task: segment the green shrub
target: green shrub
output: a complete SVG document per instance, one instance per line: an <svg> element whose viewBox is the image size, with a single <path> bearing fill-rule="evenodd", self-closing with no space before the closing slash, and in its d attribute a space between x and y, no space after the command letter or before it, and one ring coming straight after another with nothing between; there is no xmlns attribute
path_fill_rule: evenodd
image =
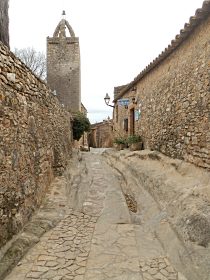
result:
<svg viewBox="0 0 210 280"><path fill-rule="evenodd" d="M127 139L127 143L130 144L135 143L142 142L142 139L140 135L130 135Z"/></svg>
<svg viewBox="0 0 210 280"><path fill-rule="evenodd" d="M117 137L119 138L115 138L114 141L115 144L126 144L127 143L127 139L123 137Z"/></svg>
<svg viewBox="0 0 210 280"><path fill-rule="evenodd" d="M90 131L90 125L91 127L89 120L85 115L80 112L78 112L74 114L73 119L72 127L73 131L73 139L75 140L79 140L84 133Z"/></svg>

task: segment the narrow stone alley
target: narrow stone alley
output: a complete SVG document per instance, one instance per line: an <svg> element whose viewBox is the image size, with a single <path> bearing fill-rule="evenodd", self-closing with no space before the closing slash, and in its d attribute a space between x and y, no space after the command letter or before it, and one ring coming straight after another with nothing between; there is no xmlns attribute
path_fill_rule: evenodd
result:
<svg viewBox="0 0 210 280"><path fill-rule="evenodd" d="M42 206L33 219L32 223L39 217L46 219L49 223L55 220L55 226L44 233L36 244L30 248L23 258L19 261L12 271L5 279L10 280L38 279L65 280L105 280L109 279L122 280L186 280L182 270L186 264L172 263L171 253L156 235L152 227L157 224L163 225L163 231L168 237L168 243L174 234L166 222L164 215L150 195L142 190L142 208L144 203L148 203L146 210L139 212L136 203L135 198L130 195L125 195L122 190L122 176L106 163L105 159L101 154L101 150L96 149L78 156L79 160L72 161L72 168L66 171L65 175L56 179L52 185ZM197 279L196 275L188 280Z"/></svg>

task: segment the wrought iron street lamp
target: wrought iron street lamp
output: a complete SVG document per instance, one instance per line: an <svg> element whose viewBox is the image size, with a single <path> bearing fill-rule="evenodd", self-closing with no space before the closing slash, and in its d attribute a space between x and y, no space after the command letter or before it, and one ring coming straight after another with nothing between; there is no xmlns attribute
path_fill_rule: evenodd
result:
<svg viewBox="0 0 210 280"><path fill-rule="evenodd" d="M106 95L104 99L106 105L111 107L114 108L115 106L109 104L110 100L110 97L107 92Z"/></svg>

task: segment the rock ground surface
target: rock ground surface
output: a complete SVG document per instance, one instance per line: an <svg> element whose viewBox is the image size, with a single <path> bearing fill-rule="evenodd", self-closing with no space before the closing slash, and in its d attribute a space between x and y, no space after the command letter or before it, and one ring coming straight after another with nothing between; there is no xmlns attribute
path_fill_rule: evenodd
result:
<svg viewBox="0 0 210 280"><path fill-rule="evenodd" d="M126 182L124 175L116 172L113 168L109 166L101 155L102 150L93 150L89 153L83 153L79 160L72 161L69 168L63 176L54 181L47 195L45 202L29 224L21 234L20 242L31 234L32 240L37 239L30 244L33 245L21 259L17 257L18 262L9 275L0 279L13 280L51 279L56 280L62 279L87 280L105 280L109 279L118 280L200 280L209 280L208 275L203 278L196 278L196 272L191 261L183 263L176 259L177 250L184 254L189 254L175 233L171 228L164 214L151 195L140 186L137 187L141 189L140 198L135 196L135 194L126 192L123 186ZM37 220L50 225L37 233ZM8 259L3 258L5 267ZM171 240L174 245L169 245ZM166 242L162 242L165 237Z"/></svg>

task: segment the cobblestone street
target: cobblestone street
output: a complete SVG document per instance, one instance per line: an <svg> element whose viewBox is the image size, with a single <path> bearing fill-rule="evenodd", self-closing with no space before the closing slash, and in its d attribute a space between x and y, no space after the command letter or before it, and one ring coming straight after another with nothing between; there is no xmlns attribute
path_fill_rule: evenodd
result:
<svg viewBox="0 0 210 280"><path fill-rule="evenodd" d="M210 280L210 72L210 0L168 1L64 1L20 1L0 0L0 280Z"/></svg>
<svg viewBox="0 0 210 280"><path fill-rule="evenodd" d="M160 243L153 233L139 223L133 223L131 215L121 188L118 176L105 162L102 156L99 153L93 152L82 154L82 164L87 167L86 171L83 170L79 180L75 177L77 179L72 186L72 190L64 189L60 186L56 191L62 202L64 209L64 213L58 224L42 236L37 244L31 248L12 271L5 279L8 280L26 280L38 279L65 280L69 279L73 280L105 280L109 279L122 280L186 280L186 278L171 265L170 260ZM59 203L51 201L51 203Z"/></svg>

